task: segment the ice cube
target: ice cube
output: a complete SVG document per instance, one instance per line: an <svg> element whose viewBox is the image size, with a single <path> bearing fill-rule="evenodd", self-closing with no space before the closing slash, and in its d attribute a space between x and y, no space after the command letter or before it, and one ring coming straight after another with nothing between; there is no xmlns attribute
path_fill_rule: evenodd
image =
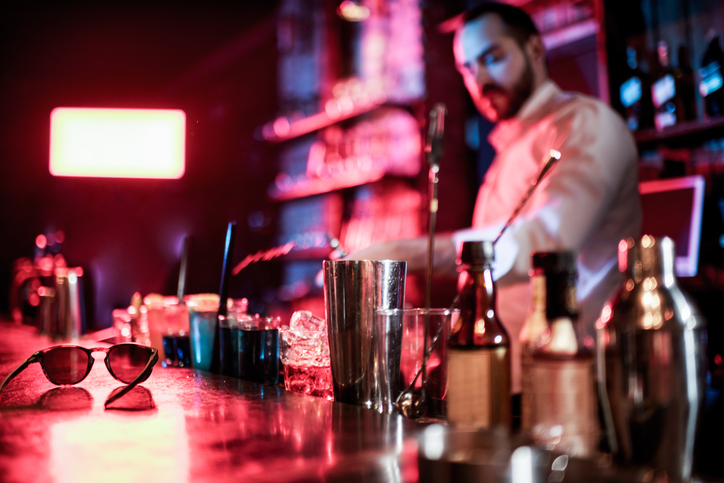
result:
<svg viewBox="0 0 724 483"><path fill-rule="evenodd" d="M326 321L323 319L314 315L308 311L297 311L292 314L290 324L290 328L295 331L304 331L317 332L326 331Z"/></svg>

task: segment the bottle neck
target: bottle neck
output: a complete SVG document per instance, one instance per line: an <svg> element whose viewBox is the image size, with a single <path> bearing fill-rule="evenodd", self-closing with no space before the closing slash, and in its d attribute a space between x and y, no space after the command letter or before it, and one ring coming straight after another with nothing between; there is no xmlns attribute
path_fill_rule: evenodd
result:
<svg viewBox="0 0 724 483"><path fill-rule="evenodd" d="M506 331L498 321L495 311L496 301L495 287L490 266L465 266L465 280L460 295L460 319L452 331L449 342L450 346L459 347L492 346L507 346L509 339Z"/></svg>
<svg viewBox="0 0 724 483"><path fill-rule="evenodd" d="M545 304L546 318L550 321L560 318L568 318L572 320L577 320L579 311L577 297L575 272L565 272L561 273L550 273L546 274L546 299Z"/></svg>
<svg viewBox="0 0 724 483"><path fill-rule="evenodd" d="M470 302L474 300L476 312L480 314L486 313L490 310L495 310L496 297L494 283L492 277L492 271L489 265L479 267L467 268L467 281L463 289L462 296Z"/></svg>
<svg viewBox="0 0 724 483"><path fill-rule="evenodd" d="M543 272L535 273L531 278L532 300L532 305L531 310L534 312L545 313L546 307L546 278Z"/></svg>

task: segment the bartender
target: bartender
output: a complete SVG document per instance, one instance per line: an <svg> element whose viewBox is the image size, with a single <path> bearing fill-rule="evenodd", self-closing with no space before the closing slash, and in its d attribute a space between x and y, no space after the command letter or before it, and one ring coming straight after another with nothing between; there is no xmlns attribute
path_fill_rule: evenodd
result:
<svg viewBox="0 0 724 483"><path fill-rule="evenodd" d="M561 153L560 159L543 179L517 218L496 244L493 272L497 287L498 316L511 336L512 372L512 393L520 393L520 353L519 334L532 299L529 274L532 252L570 250L577 251L578 295L581 306L580 318L589 335L595 336L594 324L605 302L620 286L621 280L617 265L617 247L621 239L639 236L642 218L637 176L637 150L632 136L622 118L608 106L594 98L577 93L562 91L548 76L545 47L534 23L523 10L505 4L485 3L455 18L453 50L457 68L477 109L496 125L488 139L497 152L477 196L471 228L435 238L435 272L454 273L456 250L464 240L494 240L537 178L553 149ZM355 259L395 259L408 261L408 271L424 271L427 260L427 238L381 242L351 255Z"/></svg>

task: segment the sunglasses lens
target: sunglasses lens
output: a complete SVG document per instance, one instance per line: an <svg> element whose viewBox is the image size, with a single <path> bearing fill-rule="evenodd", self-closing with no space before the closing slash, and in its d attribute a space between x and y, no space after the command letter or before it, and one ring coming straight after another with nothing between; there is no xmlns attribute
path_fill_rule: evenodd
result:
<svg viewBox="0 0 724 483"><path fill-rule="evenodd" d="M74 347L59 347L49 351L44 355L43 362L43 367L47 376L53 383L61 385L69 385L76 384L84 379L88 371L89 355L81 349Z"/></svg>
<svg viewBox="0 0 724 483"><path fill-rule="evenodd" d="M110 367L116 377L124 383L130 383L141 374L149 361L151 356L150 350L146 347L131 345L120 345L111 349L108 354L108 359Z"/></svg>

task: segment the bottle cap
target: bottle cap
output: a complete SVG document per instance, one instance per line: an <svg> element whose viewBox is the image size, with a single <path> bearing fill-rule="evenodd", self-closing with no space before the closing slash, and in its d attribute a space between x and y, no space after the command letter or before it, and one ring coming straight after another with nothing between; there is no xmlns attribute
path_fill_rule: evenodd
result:
<svg viewBox="0 0 724 483"><path fill-rule="evenodd" d="M533 269L541 269L547 273L555 273L576 272L576 253L573 251L558 251L556 252L535 252L532 256L532 265Z"/></svg>
<svg viewBox="0 0 724 483"><path fill-rule="evenodd" d="M466 241L468 242L463 242L460 259L460 264L473 265L483 265L488 264L494 260L494 247L492 242L488 241Z"/></svg>

